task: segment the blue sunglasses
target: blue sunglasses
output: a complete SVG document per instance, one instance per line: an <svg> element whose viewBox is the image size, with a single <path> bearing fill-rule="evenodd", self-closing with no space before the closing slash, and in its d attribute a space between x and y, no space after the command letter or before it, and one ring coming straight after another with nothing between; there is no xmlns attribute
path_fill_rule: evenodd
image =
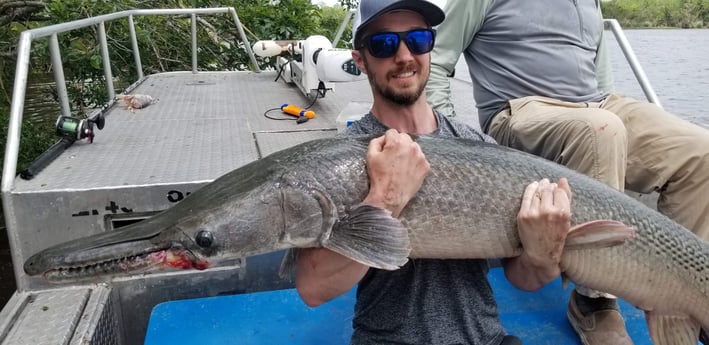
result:
<svg viewBox="0 0 709 345"><path fill-rule="evenodd" d="M433 49L435 38L435 32L431 29L416 29L406 32L381 32L372 34L362 39L358 49L360 49L366 45L371 55L377 58L388 58L395 55L399 47L401 41L404 41L410 52L416 55L424 54L429 52Z"/></svg>

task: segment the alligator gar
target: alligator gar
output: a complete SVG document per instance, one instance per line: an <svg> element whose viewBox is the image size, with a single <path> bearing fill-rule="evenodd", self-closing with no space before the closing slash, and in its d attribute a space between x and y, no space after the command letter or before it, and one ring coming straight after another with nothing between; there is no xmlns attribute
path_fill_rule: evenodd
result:
<svg viewBox="0 0 709 345"><path fill-rule="evenodd" d="M24 267L29 275L41 275L50 280L56 280L146 272L161 266L203 269L220 265L225 260L291 248L325 247L376 268L395 269L411 258L497 258L518 256L522 249L516 226L516 218L527 183L545 178L555 181L566 176L574 194L571 213L574 230L568 236L561 263L563 274L576 283L617 295L645 311L655 344L696 344L700 328L709 329L709 244L675 222L632 198L597 181L547 160L505 147L459 139L421 137L417 140L432 167L420 190L395 220L384 210L359 205L369 190L365 162L368 138L344 138L315 140L273 154L239 168L204 186L176 205L153 217L115 231L92 236L51 247L29 258ZM615 244L596 237L609 222L619 222L634 229L634 236L624 236Z"/></svg>

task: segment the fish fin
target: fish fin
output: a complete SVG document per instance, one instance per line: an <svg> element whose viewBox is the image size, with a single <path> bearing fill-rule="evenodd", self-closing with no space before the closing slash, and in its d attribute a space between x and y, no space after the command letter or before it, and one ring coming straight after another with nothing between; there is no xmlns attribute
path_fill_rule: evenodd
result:
<svg viewBox="0 0 709 345"><path fill-rule="evenodd" d="M573 250L610 247L622 244L627 240L635 237L635 229L627 226L621 222L610 220L598 220L580 224L573 227L567 236L564 250Z"/></svg>
<svg viewBox="0 0 709 345"><path fill-rule="evenodd" d="M364 204L360 204L349 210L348 214L341 218L334 225L330 237L322 242L322 246L363 264L375 268L389 270L394 270L404 265L408 260L408 256L411 250L407 228L397 219L391 216L390 212L384 209Z"/></svg>
<svg viewBox="0 0 709 345"><path fill-rule="evenodd" d="M563 272L561 274L562 285L562 289L565 290L566 290L570 281L569 277Z"/></svg>
<svg viewBox="0 0 709 345"><path fill-rule="evenodd" d="M685 315L666 315L646 310L645 315L650 335L655 345L691 344L698 344L701 328L698 322Z"/></svg>
<svg viewBox="0 0 709 345"><path fill-rule="evenodd" d="M292 282L295 275L295 270L297 259L297 248L291 248L286 250L286 252L282 260L280 265L278 274L281 279L286 279Z"/></svg>

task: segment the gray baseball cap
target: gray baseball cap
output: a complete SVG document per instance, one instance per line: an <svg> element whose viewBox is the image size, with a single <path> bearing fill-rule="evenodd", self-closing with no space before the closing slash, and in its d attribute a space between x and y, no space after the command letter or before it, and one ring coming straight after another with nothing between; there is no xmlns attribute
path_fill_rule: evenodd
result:
<svg viewBox="0 0 709 345"><path fill-rule="evenodd" d="M353 22L353 34L355 47L357 45L364 28L378 17L388 12L395 10L410 10L420 14L431 27L439 24L444 20L445 16L444 12L435 4L429 1L423 0L361 0Z"/></svg>

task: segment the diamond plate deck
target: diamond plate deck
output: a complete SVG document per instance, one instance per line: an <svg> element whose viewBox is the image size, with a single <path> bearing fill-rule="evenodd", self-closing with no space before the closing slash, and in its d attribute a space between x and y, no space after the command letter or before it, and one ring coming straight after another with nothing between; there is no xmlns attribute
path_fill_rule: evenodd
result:
<svg viewBox="0 0 709 345"><path fill-rule="evenodd" d="M299 143L335 133L337 115L351 102L371 102L371 92L367 80L335 84L334 90L317 100L311 108L316 114L315 118L303 124L297 124L293 121L277 121L266 118L264 112L288 103L304 107L311 103L295 86L275 81L276 72L202 72L195 74L188 72L174 72L148 76L131 94L148 94L158 100L155 104L131 112L119 102L107 111L105 128L97 132L93 144L84 141L75 143L32 180L17 179L14 192L45 192L55 190L79 190L162 184L192 183L198 181L210 181L223 174L269 153ZM469 84L452 78L454 96L462 106L458 111L461 120L471 120L473 115ZM269 113L273 117L290 117L277 110ZM290 133L274 135L268 133Z"/></svg>
<svg viewBox="0 0 709 345"><path fill-rule="evenodd" d="M60 290L30 295L26 306L17 317L15 325L1 344L6 345L32 344L39 345L69 344L72 337L74 329L78 323L91 293L90 289L74 289L70 290Z"/></svg>
<svg viewBox="0 0 709 345"><path fill-rule="evenodd" d="M95 285L90 287L59 289L28 293L16 293L2 312L2 319L6 322L2 324L3 332L0 336L0 345L84 345L88 344L99 345L115 345L121 343L121 328L116 317L111 298L111 289L101 285Z"/></svg>
<svg viewBox="0 0 709 345"><path fill-rule="evenodd" d="M82 141L74 144L31 181L17 179L16 192L105 188L138 185L181 183L210 180L258 158L256 132L263 133L283 131L308 133L314 130L334 130L337 113L349 101L340 95L339 88L317 101L312 108L317 114L316 118L304 124L297 124L293 121L275 121L266 118L263 113L284 103L292 103L304 107L310 103L295 87L274 81L275 75L271 73L233 72L216 72L212 73L170 73L150 76L134 90L134 94L148 94L159 100L148 107L131 112L119 103L107 112L105 129L97 132L95 140L92 144ZM346 84L347 94L362 94L367 101L367 81ZM274 111L273 116L285 116L279 111Z"/></svg>

